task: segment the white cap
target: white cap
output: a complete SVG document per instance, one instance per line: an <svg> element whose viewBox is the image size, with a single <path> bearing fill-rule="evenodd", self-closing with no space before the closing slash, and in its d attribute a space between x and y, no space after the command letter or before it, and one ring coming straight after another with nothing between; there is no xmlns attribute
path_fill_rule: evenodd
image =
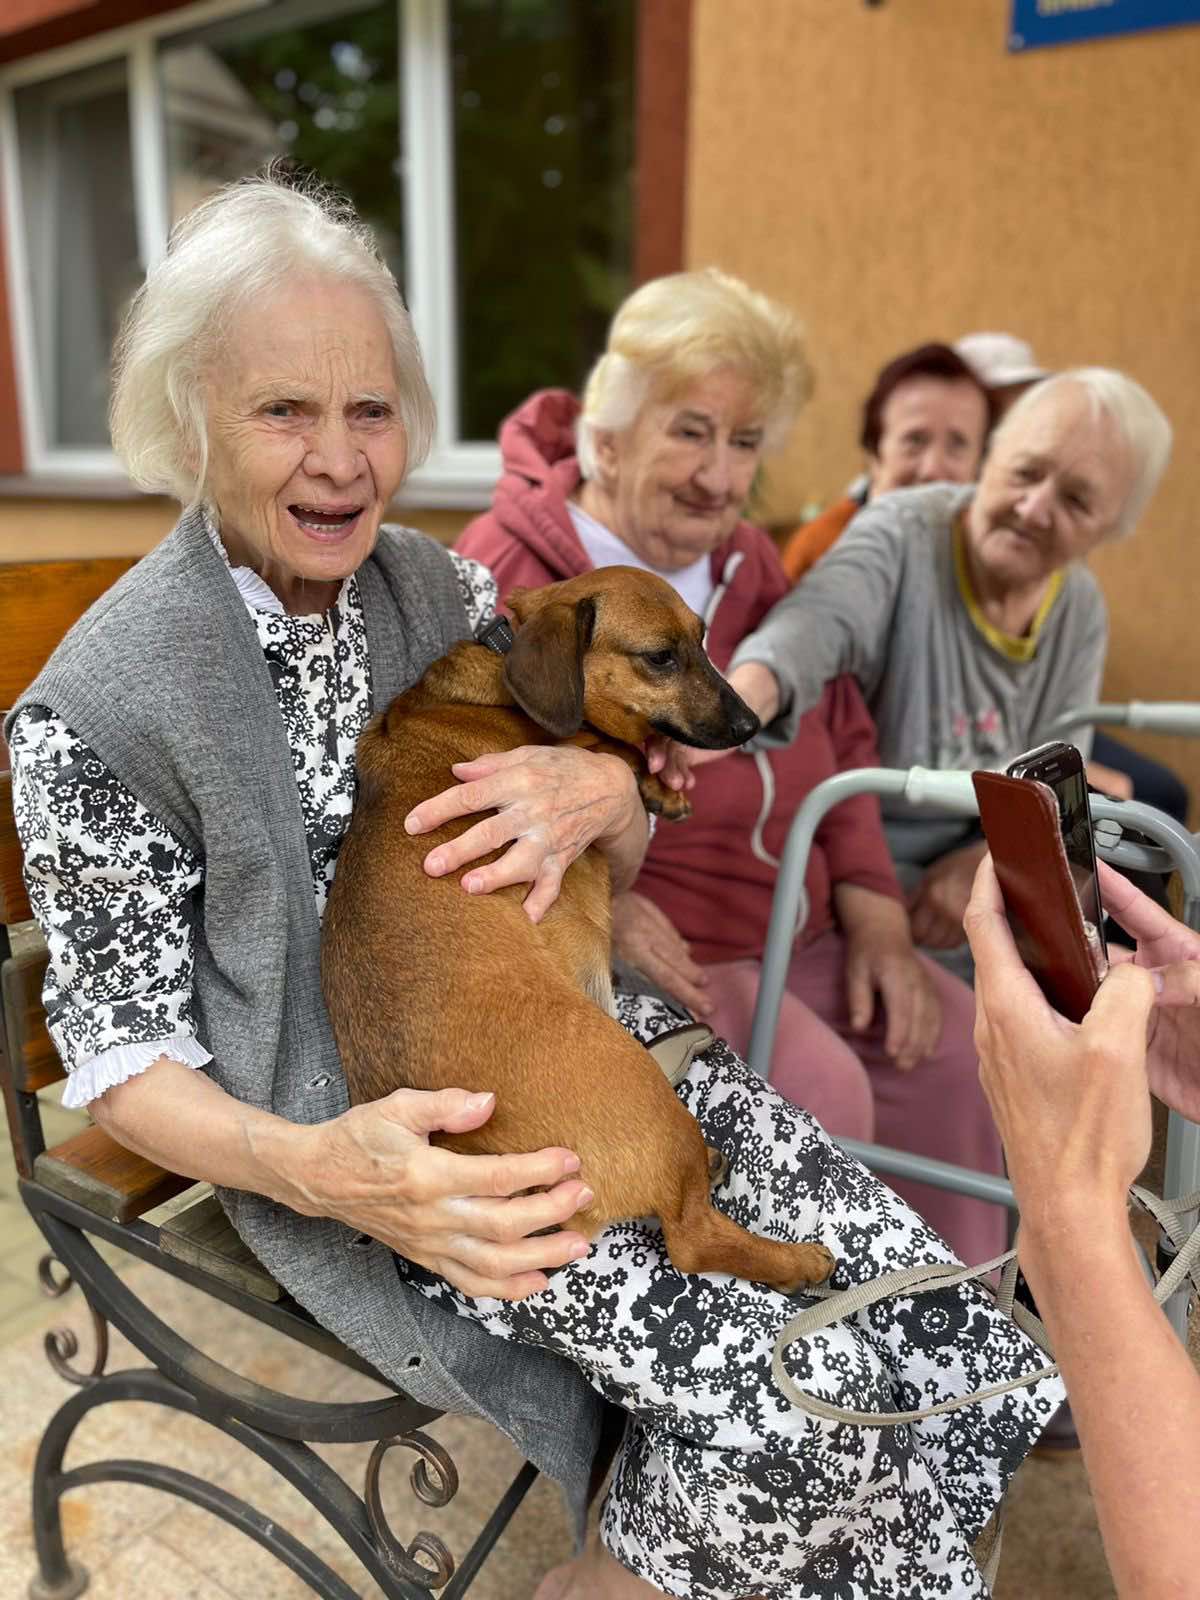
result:
<svg viewBox="0 0 1200 1600"><path fill-rule="evenodd" d="M980 332L966 335L954 342L953 348L972 369L986 388L998 388L1013 384L1034 382L1049 376L1049 371L1037 365L1031 345L1009 334L996 332Z"/></svg>

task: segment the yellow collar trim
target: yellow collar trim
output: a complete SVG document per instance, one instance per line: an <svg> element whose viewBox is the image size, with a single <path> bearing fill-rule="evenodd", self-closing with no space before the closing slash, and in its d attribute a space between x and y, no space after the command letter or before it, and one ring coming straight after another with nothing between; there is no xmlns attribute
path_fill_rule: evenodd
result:
<svg viewBox="0 0 1200 1600"><path fill-rule="evenodd" d="M1063 586L1064 576L1061 570L1053 573L1027 633L1023 635L1010 634L992 624L982 612L972 586L966 557L964 529L960 518L953 528L953 542L955 571L959 592L974 627L997 652L1014 662L1028 662L1035 657L1040 632Z"/></svg>

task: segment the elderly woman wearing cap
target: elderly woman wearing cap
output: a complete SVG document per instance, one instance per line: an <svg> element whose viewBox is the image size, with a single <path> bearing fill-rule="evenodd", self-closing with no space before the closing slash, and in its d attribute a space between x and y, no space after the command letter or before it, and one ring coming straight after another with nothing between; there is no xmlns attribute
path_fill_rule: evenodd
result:
<svg viewBox="0 0 1200 1600"><path fill-rule="evenodd" d="M836 543L854 516L866 502L896 489L937 482L969 483L977 476L996 411L986 384L960 352L942 343L927 343L894 357L879 373L863 407L859 441L865 456L866 472L842 499L787 537L780 553L787 576L795 583Z"/></svg>
<svg viewBox="0 0 1200 1600"><path fill-rule="evenodd" d="M862 685L879 730L881 758L888 767L1002 768L1017 754L1046 738L1063 712L1098 699L1107 641L1107 616L1100 589L1083 562L1102 541L1131 534L1169 458L1171 428L1156 403L1137 383L1106 368L1065 371L1032 387L1010 410L995 435L978 486L940 484L900 491L864 508L837 545L738 650L731 679L766 723L786 712L776 729L785 735L831 677L851 671ZM893 852L915 882L911 903L914 937L943 951L963 946L962 920L982 845L964 842L969 825L895 815L887 822ZM1089 735L1081 731L1077 739L1087 754Z"/></svg>
<svg viewBox="0 0 1200 1600"><path fill-rule="evenodd" d="M996 420L1001 419L1027 389L1049 376L1049 371L1038 364L1031 345L1011 334L992 332L979 332L961 336L952 347L976 375L990 395Z"/></svg>

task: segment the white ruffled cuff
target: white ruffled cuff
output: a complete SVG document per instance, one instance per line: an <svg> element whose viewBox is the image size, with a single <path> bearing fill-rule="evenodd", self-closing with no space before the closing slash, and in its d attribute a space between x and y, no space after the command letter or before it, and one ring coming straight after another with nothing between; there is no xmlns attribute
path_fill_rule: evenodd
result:
<svg viewBox="0 0 1200 1600"><path fill-rule="evenodd" d="M192 1068L200 1068L212 1060L211 1053L202 1046L193 1034L177 1033L165 1039L110 1047L69 1072L62 1098L63 1108L81 1109L110 1089L145 1071L163 1055Z"/></svg>

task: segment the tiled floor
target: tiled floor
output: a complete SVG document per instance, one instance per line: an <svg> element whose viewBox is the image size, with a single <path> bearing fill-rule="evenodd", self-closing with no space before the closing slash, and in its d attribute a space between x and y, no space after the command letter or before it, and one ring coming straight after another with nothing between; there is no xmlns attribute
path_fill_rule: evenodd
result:
<svg viewBox="0 0 1200 1600"><path fill-rule="evenodd" d="M166 1600L299 1600L312 1591L247 1539L208 1515L149 1488L109 1483L66 1497L64 1519L69 1552L91 1572L90 1600L122 1600L147 1591ZM28 1486L33 1458L44 1423L70 1391L45 1361L41 1340L49 1328L68 1324L79 1337L81 1362L90 1362L90 1325L77 1291L51 1304L36 1289L35 1264L43 1248L16 1195L7 1154L0 1176L0 1331L5 1377L0 1446L0 1600L20 1600L35 1570L29 1521ZM137 1403L100 1408L83 1423L67 1456L68 1466L105 1457L135 1457L170 1462L243 1496L314 1547L366 1600L380 1593L299 1496L233 1441L203 1423ZM1021 1469L1013 1489L997 1600L1106 1600L1113 1595L1080 1462L1075 1457L1060 1463L1032 1460ZM377 1391L369 1383L141 1263L128 1271L160 1316L222 1362L257 1380L311 1399L366 1398ZM437 1512L421 1507L410 1495L403 1452L392 1451L384 1466L385 1501L394 1530L406 1540L420 1527L435 1532L460 1555L519 1464L512 1449L493 1429L464 1419L446 1419L431 1428L461 1467L462 1487L452 1506ZM472 1589L472 1600L529 1600L540 1574L568 1553L569 1533L556 1491L539 1481ZM360 1490L369 1446L341 1446L321 1452ZM144 1365L141 1357L116 1334L107 1370ZM54 1139L74 1131L81 1119L52 1105L46 1114Z"/></svg>

